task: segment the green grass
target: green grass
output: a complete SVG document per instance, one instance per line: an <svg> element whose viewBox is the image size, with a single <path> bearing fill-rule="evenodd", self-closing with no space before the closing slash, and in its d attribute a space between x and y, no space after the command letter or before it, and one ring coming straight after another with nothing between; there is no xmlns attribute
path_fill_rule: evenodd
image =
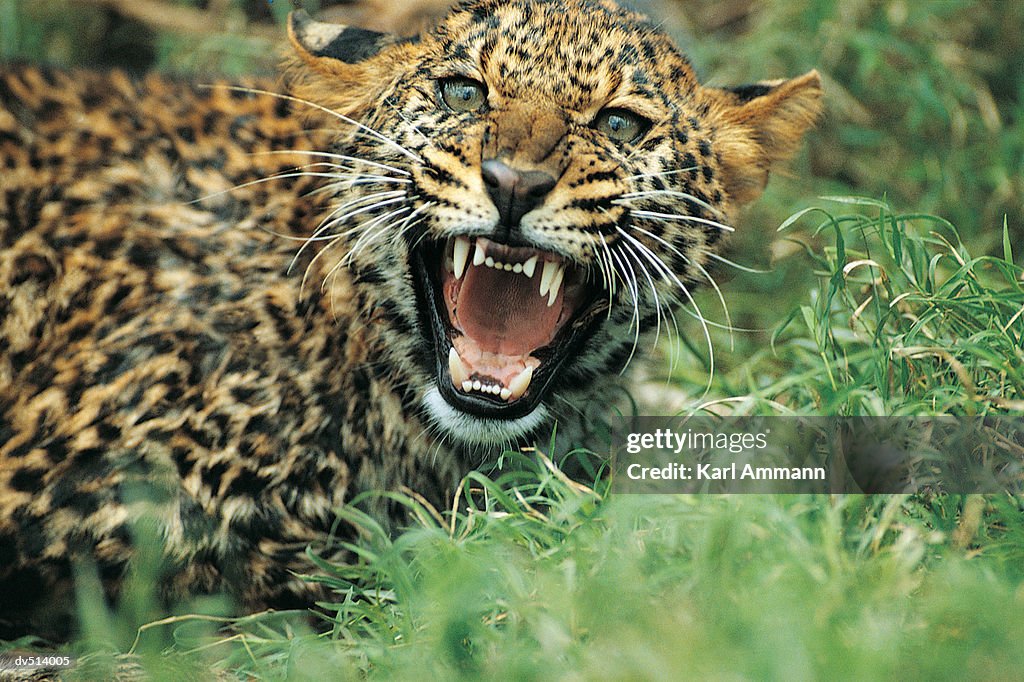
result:
<svg viewBox="0 0 1024 682"><path fill-rule="evenodd" d="M217 639L202 634L203 621L185 618L142 635L177 642L179 652L169 657L153 653L141 660L162 680L188 670L228 669L245 678L265 680L368 679L397 680L444 679L586 680L657 679L1012 679L1024 671L1024 587L1024 506L1012 498L809 497L795 496L612 496L573 484L549 469L538 455L531 473L496 481L474 476L477 505L439 523L425 512L418 527L392 539L370 519L349 508L343 515L362 529L358 563L326 568L322 579L339 590L319 635L279 614L239 620Z"/></svg>
<svg viewBox="0 0 1024 682"><path fill-rule="evenodd" d="M715 331L713 340L720 359L709 398L747 397L769 413L876 415L915 414L983 415L992 411L1024 412L1024 269L1014 263L1011 236L1004 223L1001 256L973 255L962 242L956 228L946 220L931 215L894 213L884 201L859 197L829 197L783 221L779 231L795 248L773 274L744 273L730 285L764 295L764 278L780 277L778 302L790 307L771 311L781 322L752 333ZM692 343L675 358L672 380L698 396L704 389L710 364L707 349ZM783 290L790 271L814 274L815 282L789 303ZM699 326L690 321L682 336L700 339ZM700 304L712 310L715 302L706 296Z"/></svg>

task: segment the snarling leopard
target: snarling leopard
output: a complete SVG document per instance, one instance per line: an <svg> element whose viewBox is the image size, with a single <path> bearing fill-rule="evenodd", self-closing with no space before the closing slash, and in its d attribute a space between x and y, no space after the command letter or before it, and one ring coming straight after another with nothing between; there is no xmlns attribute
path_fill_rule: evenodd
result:
<svg viewBox="0 0 1024 682"><path fill-rule="evenodd" d="M556 422L563 439L586 436L588 409L606 409L641 335L659 326L704 280L732 225L737 208L760 195L773 164L791 155L820 112L821 86L817 73L723 90L699 84L689 61L653 23L606 0L476 0L461 4L423 34L407 38L317 21L298 11L288 21L291 54L279 82L199 85L156 75L136 81L122 74L6 66L0 74L0 639L27 632L65 637L77 565L93 566L113 599L142 533L159 538L164 598L227 590L245 610L311 604L321 588L297 576L310 570L306 547L323 545L339 508L361 491L407 489L443 509L462 476L489 455L549 438Z"/></svg>

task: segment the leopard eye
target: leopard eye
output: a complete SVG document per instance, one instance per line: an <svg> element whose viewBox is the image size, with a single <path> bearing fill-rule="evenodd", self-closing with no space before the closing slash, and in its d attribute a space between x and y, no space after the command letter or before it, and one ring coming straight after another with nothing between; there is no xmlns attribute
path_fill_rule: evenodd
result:
<svg viewBox="0 0 1024 682"><path fill-rule="evenodd" d="M486 86L478 81L462 77L454 77L441 80L439 87L442 100L451 109L456 112L470 112L478 110L486 104L487 98Z"/></svg>
<svg viewBox="0 0 1024 682"><path fill-rule="evenodd" d="M631 143L636 141L645 134L650 127L651 122L645 118L625 109L609 108L601 111L592 124L594 128L614 141Z"/></svg>

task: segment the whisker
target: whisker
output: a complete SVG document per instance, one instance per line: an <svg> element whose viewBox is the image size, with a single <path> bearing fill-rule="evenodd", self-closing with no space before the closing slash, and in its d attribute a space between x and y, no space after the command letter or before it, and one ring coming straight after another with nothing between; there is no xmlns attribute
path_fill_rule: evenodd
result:
<svg viewBox="0 0 1024 682"><path fill-rule="evenodd" d="M189 205L196 204L209 199L218 197L238 190L268 182L284 179L299 177L315 177L337 179L347 177L342 175L331 173L323 173L304 171L289 170L247 182L239 184L227 189L218 192L212 193L185 203L184 205Z"/></svg>
<svg viewBox="0 0 1024 682"><path fill-rule="evenodd" d="M370 230L377 222L386 221L395 214L403 212L409 208L402 208L384 215L371 218L345 233L346 234L356 230ZM328 280L337 275L337 272L351 262L352 250L339 260L325 276L321 286L321 292L326 290ZM307 280L313 265L322 253L335 244L343 241L345 235L340 235L315 257L311 262L304 275L302 284L299 289L301 291Z"/></svg>
<svg viewBox="0 0 1024 682"><path fill-rule="evenodd" d="M632 267L623 256L621 259L617 251L611 251L617 262L623 267L622 272L626 280L625 283L633 301L633 306L634 310L631 323L631 327L635 327L634 337L629 356L620 371L620 375L624 373L634 357L639 342L640 328L639 299L638 289L635 280L630 281L625 272L627 268L632 272ZM635 278L635 271L632 276Z"/></svg>
<svg viewBox="0 0 1024 682"><path fill-rule="evenodd" d="M720 255L712 252L710 252L706 255L710 258L732 267L738 270L752 274L771 274L772 270L762 270L742 265Z"/></svg>
<svg viewBox="0 0 1024 682"><path fill-rule="evenodd" d="M705 341L709 351L709 378L704 395L710 391L712 385L715 367L714 362L714 350L709 328L709 323L687 287L677 277L660 259L652 255L653 263L658 263L665 273L671 275L690 304L694 309L696 319L700 322ZM641 246L644 250L649 251L643 244L629 235L616 226L620 233L626 238Z"/></svg>
<svg viewBox="0 0 1024 682"><path fill-rule="evenodd" d="M730 346L730 350L734 350L735 346L735 339L733 333L733 327L729 310L724 296L718 284L706 269L698 261L691 261L691 265L698 269L705 279L710 283L718 298L722 307L725 317L725 326L729 329Z"/></svg>
<svg viewBox="0 0 1024 682"><path fill-rule="evenodd" d="M587 235L592 237L585 242L593 253L602 279L601 286L611 294L614 284L613 277L606 262L603 258L603 252L598 249L596 242L600 241L603 247L608 248L604 240L600 235Z"/></svg>
<svg viewBox="0 0 1024 682"><path fill-rule="evenodd" d="M340 223L354 216L355 212L335 217L337 213L341 213L349 208L368 201L376 201L380 199L393 197L400 198L405 194L405 190L392 190L361 196L344 203L330 212L323 220L304 245L295 254L287 270L290 272L309 244L315 241L322 241L319 237Z"/></svg>
<svg viewBox="0 0 1024 682"><path fill-rule="evenodd" d="M678 325L671 305L662 304L654 281L647 269L642 266L638 254L644 256L654 267L655 271L666 284L673 284L673 279L678 287L683 288L683 284L663 261L646 246L631 236L623 232L617 224L616 228L627 243L623 245L637 261L648 281L659 316L658 321L658 331L655 338L654 347L656 348L660 332L661 319L664 318L670 344L672 340L672 329L674 329L677 341L679 337ZM674 370L678 353L674 346L670 357L670 372ZM671 317L672 327L668 327L669 316Z"/></svg>
<svg viewBox="0 0 1024 682"><path fill-rule="evenodd" d="M411 172L383 163L366 159L340 154L320 151L298 150L268 150L264 151L250 152L250 156L271 155L279 155L302 154L347 161L357 163L364 164L398 173L407 176L411 176Z"/></svg>
<svg viewBox="0 0 1024 682"><path fill-rule="evenodd" d="M361 234L353 244L349 251L339 262L339 266L347 266L352 264L361 251L368 247L381 236L395 227L395 223L390 221L412 210L410 206L404 206L379 216L360 226Z"/></svg>
<svg viewBox="0 0 1024 682"><path fill-rule="evenodd" d="M682 253L674 246L662 238L634 224L628 228L640 232L657 241L675 253L688 264L694 265L693 261ZM729 331L745 332L758 331L754 330L729 326L704 319L701 321L714 328ZM666 272L670 274L680 288L685 290L685 285L676 277L674 273L658 259L662 266L666 268ZM689 311L684 309L684 312L698 319Z"/></svg>
<svg viewBox="0 0 1024 682"><path fill-rule="evenodd" d="M633 180L645 178L662 177L675 174L699 170L698 166L690 166L692 167L683 168L670 171L651 173L643 173L627 177L626 180Z"/></svg>
<svg viewBox="0 0 1024 682"><path fill-rule="evenodd" d="M612 262L612 256L610 248L606 240L600 237L598 239L604 249L606 267L609 274L608 299L608 310L606 315L606 319L610 319L612 314L613 302L613 298L616 292L615 276L617 273ZM617 223L610 215L607 210L601 207L600 210L611 219L613 224Z"/></svg>
<svg viewBox="0 0 1024 682"><path fill-rule="evenodd" d="M260 89L237 86L217 84L200 86L211 89L221 88L233 91L265 95L306 105L323 112L368 133L375 138L391 146L410 158L417 163L423 163L423 159L413 152L407 149L392 139L369 127L344 115L316 103L297 97Z"/></svg>
<svg viewBox="0 0 1024 682"><path fill-rule="evenodd" d="M636 261L638 269L643 273L648 282L651 293L654 300L655 309L658 313L656 320L656 332L652 350L656 349L660 338L662 315L662 305L654 281L646 267L644 267L642 262L636 252L628 244L624 243L623 248L624 252L629 255Z"/></svg>
<svg viewBox="0 0 1024 682"><path fill-rule="evenodd" d="M343 260L351 264L360 250L365 249L389 231L397 227L400 223L389 221L405 213L413 210L411 206L404 206L381 216L385 223L377 229L372 222L362 228L362 233L354 243L350 251ZM416 200L419 196L414 196L409 199L410 203Z"/></svg>
<svg viewBox="0 0 1024 682"><path fill-rule="evenodd" d="M673 214L642 210L631 209L626 201L617 200L612 203L626 206L629 210L630 215L635 217L666 220L675 220L705 224L715 227L727 232L735 232L735 228L717 221L699 217L679 214Z"/></svg>
<svg viewBox="0 0 1024 682"><path fill-rule="evenodd" d="M666 196L686 199L718 215L723 216L724 214L720 209L697 197L688 193L675 190L646 190L621 194L620 199L635 199L656 196Z"/></svg>

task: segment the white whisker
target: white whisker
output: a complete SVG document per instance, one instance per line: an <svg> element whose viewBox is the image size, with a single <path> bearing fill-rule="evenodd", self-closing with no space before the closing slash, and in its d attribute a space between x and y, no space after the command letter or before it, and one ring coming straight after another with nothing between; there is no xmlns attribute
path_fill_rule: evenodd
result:
<svg viewBox="0 0 1024 682"><path fill-rule="evenodd" d="M309 244L315 241L321 241L320 236L329 231L335 226L356 214L350 213L335 217L338 213L342 213L347 209L368 201L377 201L381 199L395 197L400 198L405 195L405 190L390 190L361 196L344 203L334 209L322 220L320 224L303 246L298 249L289 266L288 271L290 272Z"/></svg>
<svg viewBox="0 0 1024 682"><path fill-rule="evenodd" d="M651 173L643 173L629 176L625 179L629 180L634 180L646 178L660 177L697 170L699 168L695 166L685 168L677 169L670 171Z"/></svg>
<svg viewBox="0 0 1024 682"><path fill-rule="evenodd" d="M652 264L657 262L664 273L670 274L679 287L694 310L696 319L700 322L705 341L709 351L709 379L705 391L705 396L710 390L712 385L714 373L714 351L709 329L709 324L689 290L678 278L660 259L652 255ZM645 251L649 249L616 226L620 233L626 238L641 246Z"/></svg>
<svg viewBox="0 0 1024 682"><path fill-rule="evenodd" d="M659 196L665 196L686 199L722 217L723 213L720 209L691 194L675 190L645 190L621 194L620 199L635 199Z"/></svg>
<svg viewBox="0 0 1024 682"><path fill-rule="evenodd" d="M738 270L752 274L771 274L772 270L762 270L742 265L720 255L712 252L710 252L706 255L710 258L732 267Z"/></svg>
<svg viewBox="0 0 1024 682"><path fill-rule="evenodd" d="M625 283L633 301L633 306L634 310L632 318L631 327L635 327L634 337L629 356L620 371L620 375L625 372L635 354L639 342L640 328L639 299L638 285L635 280L635 272L632 271L632 267L624 257L620 257L617 251L611 251L612 254L622 267L622 273L625 279ZM633 273L633 278L631 281L626 273L626 269Z"/></svg>
<svg viewBox="0 0 1024 682"><path fill-rule="evenodd" d="M271 155L281 155L302 154L352 162L355 163L364 164L401 174L401 175L410 176L411 172L383 163L356 157L341 154L319 151L297 150L269 150L265 151L251 152L250 156Z"/></svg>
<svg viewBox="0 0 1024 682"><path fill-rule="evenodd" d="M631 208L629 210L630 215L635 217L665 220L675 220L687 222L695 222L712 226L728 232L734 232L736 228L716 221L700 217L678 214L673 214L642 210L635 210ZM613 202L617 204L629 207L627 202L617 200Z"/></svg>
<svg viewBox="0 0 1024 682"><path fill-rule="evenodd" d="M210 88L223 88L228 90L253 94L260 94L298 103L314 108L323 112L368 133L373 137L385 143L394 148L417 163L424 163L423 159L413 152L379 132L355 120L321 105L301 98L265 90L245 87L218 84L214 85L200 86Z"/></svg>
<svg viewBox="0 0 1024 682"><path fill-rule="evenodd" d="M725 326L729 329L730 346L730 350L735 350L735 342L729 309L724 296L718 284L706 269L698 261L691 261L691 265L699 270L706 280L709 282L716 293L722 307L725 318Z"/></svg>

